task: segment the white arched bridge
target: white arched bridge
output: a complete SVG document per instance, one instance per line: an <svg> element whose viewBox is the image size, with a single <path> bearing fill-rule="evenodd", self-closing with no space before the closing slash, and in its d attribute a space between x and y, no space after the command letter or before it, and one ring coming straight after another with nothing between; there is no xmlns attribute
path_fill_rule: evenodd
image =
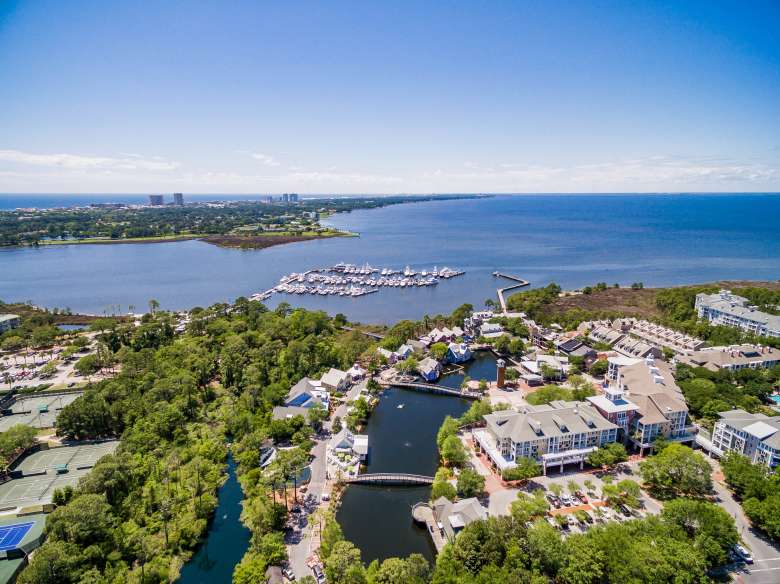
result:
<svg viewBox="0 0 780 584"><path fill-rule="evenodd" d="M367 473L348 478L345 482L352 484L400 485L414 486L423 485L428 485L433 483L434 477L422 475L405 473Z"/></svg>

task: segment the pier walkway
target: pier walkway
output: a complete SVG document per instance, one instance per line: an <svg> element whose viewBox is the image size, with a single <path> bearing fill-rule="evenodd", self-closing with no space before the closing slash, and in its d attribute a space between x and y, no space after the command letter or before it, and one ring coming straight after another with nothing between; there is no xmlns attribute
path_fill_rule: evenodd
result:
<svg viewBox="0 0 780 584"><path fill-rule="evenodd" d="M502 288L497 289L497 293L503 314L507 314L507 308L504 294L509 291L528 286L530 282L521 278L496 271L493 274L494 276L506 279L515 282L515 284Z"/></svg>
<svg viewBox="0 0 780 584"><path fill-rule="evenodd" d="M360 333L368 337L372 338L376 340L380 340L384 339L384 335L367 331L356 329L352 327L346 326L342 326L341 329L342 330L351 332L356 330Z"/></svg>
<svg viewBox="0 0 780 584"><path fill-rule="evenodd" d="M437 553L441 552L446 542L441 530L436 522L433 510L429 504L424 502L419 502L412 506L412 516L415 522L426 525L428 532L432 539Z"/></svg>
<svg viewBox="0 0 780 584"><path fill-rule="evenodd" d="M345 482L351 484L401 485L413 486L424 485L428 485L433 483L434 477L422 475L403 473L365 473L346 479Z"/></svg>
<svg viewBox="0 0 780 584"><path fill-rule="evenodd" d="M463 391L434 384L419 382L411 382L388 380L379 380L380 385L389 386L428 392L436 394L448 395L461 398L478 400L482 398L483 394L479 392L467 391Z"/></svg>

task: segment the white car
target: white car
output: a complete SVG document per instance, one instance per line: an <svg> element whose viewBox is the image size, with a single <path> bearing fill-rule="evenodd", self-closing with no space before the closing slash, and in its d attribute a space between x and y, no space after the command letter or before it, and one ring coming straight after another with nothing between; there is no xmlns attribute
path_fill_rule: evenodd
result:
<svg viewBox="0 0 780 584"><path fill-rule="evenodd" d="M751 554L748 549L743 546L737 543L734 547L735 552L748 564L753 564L754 560Z"/></svg>

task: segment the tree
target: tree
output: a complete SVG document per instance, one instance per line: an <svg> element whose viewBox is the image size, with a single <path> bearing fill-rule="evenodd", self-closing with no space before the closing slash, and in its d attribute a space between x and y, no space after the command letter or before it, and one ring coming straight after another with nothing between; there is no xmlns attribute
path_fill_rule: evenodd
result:
<svg viewBox="0 0 780 584"><path fill-rule="evenodd" d="M466 498L480 495L484 491L485 483L485 477L484 477L475 471L470 469L463 469L458 476L457 483L457 491L459 496Z"/></svg>
<svg viewBox="0 0 780 584"><path fill-rule="evenodd" d="M446 439L452 436L456 436L459 428L458 421L447 414L438 431L436 440L438 449L441 450Z"/></svg>
<svg viewBox="0 0 780 584"><path fill-rule="evenodd" d="M545 497L542 489L533 492L533 495L529 495L520 491L517 496L517 500L513 501L510 507L512 517L519 522L523 523L544 517L549 509L549 504Z"/></svg>
<svg viewBox="0 0 780 584"><path fill-rule="evenodd" d="M638 483L629 479L625 479L615 484L606 484L602 490L602 498L612 507L618 507L622 505L632 508L638 508L640 505L640 499L641 491Z"/></svg>
<svg viewBox="0 0 780 584"><path fill-rule="evenodd" d="M325 559L325 571L328 581L337 584L363 584L366 582L365 575L365 571L361 562L360 551L355 545L347 541L342 540L335 543Z"/></svg>
<svg viewBox="0 0 780 584"><path fill-rule="evenodd" d="M100 369L100 363L97 354L91 354L83 357L75 363L74 368L79 375L89 377Z"/></svg>
<svg viewBox="0 0 780 584"><path fill-rule="evenodd" d="M438 361L442 361L445 357L448 351L448 346L444 343L438 342L430 346L429 350L430 356L434 359Z"/></svg>
<svg viewBox="0 0 780 584"><path fill-rule="evenodd" d="M404 374L411 374L417 371L419 364L418 360L414 356L410 356L400 362L396 363L395 368L400 372Z"/></svg>
<svg viewBox="0 0 780 584"><path fill-rule="evenodd" d="M527 457L517 457L515 460L515 466L504 470L502 473L502 478L506 481L525 481L541 474L541 467L534 459Z"/></svg>
<svg viewBox="0 0 780 584"><path fill-rule="evenodd" d="M442 444L441 455L442 459L446 462L448 466L455 467L460 467L464 465L468 457L467 453L459 437L455 435L446 438Z"/></svg>
<svg viewBox="0 0 780 584"><path fill-rule="evenodd" d="M445 467L440 467L435 474L431 492L431 500L434 501L441 497L444 497L452 501L454 501L457 495L456 489L449 481L451 477L450 471Z"/></svg>
<svg viewBox="0 0 780 584"><path fill-rule="evenodd" d="M590 370L590 374L595 377L599 377L605 375L608 370L609 364L607 360L600 359L596 361L591 365Z"/></svg>
<svg viewBox="0 0 780 584"><path fill-rule="evenodd" d="M308 411L307 415L309 423L317 430L321 429L322 423L327 419L329 415L327 409L323 405L319 403L315 403L312 407L308 408Z"/></svg>
<svg viewBox="0 0 780 584"><path fill-rule="evenodd" d="M406 558L389 558L384 560L380 565L378 561L372 562L367 571L367 578L370 584L427 584L429 580L430 567L426 559L421 554L412 554Z"/></svg>
<svg viewBox="0 0 780 584"><path fill-rule="evenodd" d="M333 421L332 424L332 431L334 434L338 434L342 429L343 428L341 419L339 416L335 416Z"/></svg>
<svg viewBox="0 0 780 584"><path fill-rule="evenodd" d="M606 551L600 548L597 542L585 537L573 536L567 540L561 568L557 575L562 584L595 584L602 581L606 559Z"/></svg>
<svg viewBox="0 0 780 584"><path fill-rule="evenodd" d="M699 497L710 493L712 489L711 468L706 459L700 454L681 444L671 444L661 452L649 458L640 464L640 469L644 482L660 497L669 498L675 496L688 496Z"/></svg>
<svg viewBox="0 0 780 584"><path fill-rule="evenodd" d="M682 529L687 537L695 541L697 546L706 554L708 566L714 566L721 565L726 562L728 550L740 540L733 517L724 509L710 502L679 498L666 502L661 515L664 522Z"/></svg>
<svg viewBox="0 0 780 584"><path fill-rule="evenodd" d="M627 460L628 456L627 452L623 444L615 442L607 444L601 447L597 450L588 455L587 460L588 464L595 467L610 467Z"/></svg>

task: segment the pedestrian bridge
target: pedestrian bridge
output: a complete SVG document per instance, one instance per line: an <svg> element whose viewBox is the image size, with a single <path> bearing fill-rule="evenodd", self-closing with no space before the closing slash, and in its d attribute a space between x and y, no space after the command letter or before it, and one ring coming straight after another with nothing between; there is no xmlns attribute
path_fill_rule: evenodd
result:
<svg viewBox="0 0 780 584"><path fill-rule="evenodd" d="M380 384L420 391L424 391L436 394L449 395L462 398L480 400L483 396L481 393L477 392L448 388L440 385L420 382L408 382L393 380L388 381L380 381Z"/></svg>
<svg viewBox="0 0 780 584"><path fill-rule="evenodd" d="M400 473L367 473L346 479L346 483L355 484L400 485L415 486L433 484L434 477L416 474Z"/></svg>

